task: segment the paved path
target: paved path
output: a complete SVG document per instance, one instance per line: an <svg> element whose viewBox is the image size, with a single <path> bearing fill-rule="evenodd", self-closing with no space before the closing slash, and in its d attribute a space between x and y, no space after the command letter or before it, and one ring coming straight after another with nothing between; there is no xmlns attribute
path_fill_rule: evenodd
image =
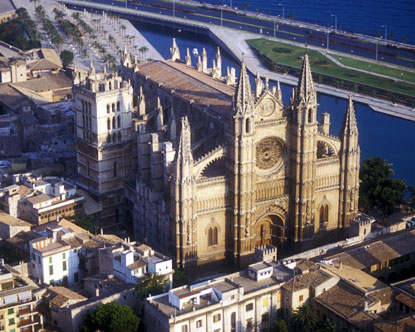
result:
<svg viewBox="0 0 415 332"><path fill-rule="evenodd" d="M135 28L128 20L121 19L117 19L117 25L114 24L115 19L105 18L101 15L84 13L81 12L81 19L91 26L97 38L97 42L104 46L108 53L112 54L118 61L120 58L119 51L123 51L127 41L128 50L140 60L142 55L139 50L144 45L148 50L145 57L160 60L164 59L153 46ZM79 11L65 9L57 0L42 0L40 4L43 6L50 20L54 22L59 32L65 41L60 50L57 50L58 55L62 50L68 50L74 53L74 64L79 68L89 68L91 60L97 70L103 70L104 64L102 57L93 46L93 40L88 37L84 38L84 49L86 49L86 54L79 50L59 28L54 19L55 16L53 12L54 8L58 8L66 13L66 19L77 25L76 21L72 17L72 13ZM54 48L35 12L35 3L28 0L12 0L16 8L25 7L33 20L37 26L39 31L45 39L41 41L42 47L49 48ZM114 39L115 43L110 46L108 41L110 34ZM125 31L120 29L121 25L125 27Z"/></svg>

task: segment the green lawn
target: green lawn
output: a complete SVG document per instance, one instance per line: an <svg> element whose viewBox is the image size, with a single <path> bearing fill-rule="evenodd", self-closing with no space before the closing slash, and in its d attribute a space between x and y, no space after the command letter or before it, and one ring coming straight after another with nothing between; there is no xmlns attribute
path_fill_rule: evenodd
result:
<svg viewBox="0 0 415 332"><path fill-rule="evenodd" d="M342 56L336 55L331 55L343 64L350 67L361 69L388 76L392 77L406 80L411 82L415 82L415 73L409 72L402 69L402 70L380 65L358 60L353 59Z"/></svg>
<svg viewBox="0 0 415 332"><path fill-rule="evenodd" d="M338 78L377 87L386 90L393 91L413 96L415 96L415 85L400 82L396 82L392 79L383 78L376 76L344 68L337 65L322 54L313 50L308 50L311 68L314 73L319 73ZM302 58L305 52L305 48L276 42L264 39L254 39L247 41L250 45L273 61L279 64L300 68L302 64Z"/></svg>

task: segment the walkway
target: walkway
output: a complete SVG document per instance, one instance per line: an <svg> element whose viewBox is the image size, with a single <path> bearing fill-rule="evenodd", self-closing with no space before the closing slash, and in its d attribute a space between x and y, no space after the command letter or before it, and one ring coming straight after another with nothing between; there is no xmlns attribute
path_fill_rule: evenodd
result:
<svg viewBox="0 0 415 332"><path fill-rule="evenodd" d="M105 47L107 52L119 60L120 56L119 52L124 50L126 43L128 44L128 50L140 60L142 55L139 50L142 46L147 48L146 57L158 60L163 60L163 58L153 46L135 28L128 20L121 19L117 19L117 25L114 24L114 19L109 18L105 18L101 15L95 14L90 14L81 12L80 18L90 25L97 37L96 41ZM66 13L66 19L77 25L76 21L72 17L72 13L79 11L66 9L57 1L53 0L42 0L41 4L36 2L36 6L40 4L43 6L50 20L54 23L65 42L62 46L60 51L64 50L68 50L74 53L74 64L79 68L87 69L92 61L97 70L102 71L105 63L98 51L94 46L94 41L88 37L84 37L84 45L83 49L78 49L60 29L55 21L54 8L58 8ZM29 0L12 0L16 8L25 7L29 14L37 26L39 31L44 38L41 42L43 47L48 48L54 48L35 12L35 3ZM114 37L114 44L109 45L109 36ZM120 28L125 26L125 30Z"/></svg>

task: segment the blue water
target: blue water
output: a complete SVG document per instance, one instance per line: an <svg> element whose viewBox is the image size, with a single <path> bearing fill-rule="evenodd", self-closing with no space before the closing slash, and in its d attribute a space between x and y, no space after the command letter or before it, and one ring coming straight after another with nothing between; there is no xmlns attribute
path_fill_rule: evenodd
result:
<svg viewBox="0 0 415 332"><path fill-rule="evenodd" d="M394 166L396 176L404 179L408 185L415 184L415 122L393 117L372 111L367 105L355 104L359 133L359 140L362 160L374 156L379 156L385 159ZM172 42L172 37L175 37L181 52L182 59L184 58L187 46L191 50L198 47L199 54L204 46L208 56L209 66L211 66L215 55L217 45L205 35L165 28L163 29L158 26L141 25L135 24L141 33L147 38L164 58L169 59L169 48ZM326 112L331 113L331 128L330 133L339 136L342 121L347 105L346 100L319 93L318 98L319 107L318 114L320 120L321 113ZM235 67L239 73L239 65L230 55L222 51L223 72L227 66ZM288 105L292 87L281 83L284 104ZM191 64L195 65L197 59L193 57Z"/></svg>
<svg viewBox="0 0 415 332"><path fill-rule="evenodd" d="M282 16L282 7L279 3L284 4L285 18L294 13L295 19L326 26L329 25L334 25L335 18L330 15L337 14L338 28L344 30L373 35L379 32L383 35L385 31L382 25L386 25L388 35L393 34L393 39L397 41L402 41L402 37L407 37L406 42L415 43L415 29L413 28L415 19L415 0L364 0L360 1L354 0L310 0L306 1L302 0L277 0L273 1L255 0L232 0L232 6L242 9L244 3L249 4L248 10L255 12L258 8L259 12ZM203 0L206 2L221 5L223 0ZM224 0L224 4L230 6L230 0Z"/></svg>

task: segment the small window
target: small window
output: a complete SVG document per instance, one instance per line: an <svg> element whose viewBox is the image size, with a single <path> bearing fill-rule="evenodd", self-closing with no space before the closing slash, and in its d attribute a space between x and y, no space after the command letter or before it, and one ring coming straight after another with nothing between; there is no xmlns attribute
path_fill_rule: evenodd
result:
<svg viewBox="0 0 415 332"><path fill-rule="evenodd" d="M49 257L49 263L52 264L52 257Z"/></svg>
<svg viewBox="0 0 415 332"><path fill-rule="evenodd" d="M65 261L61 262L63 263L63 271L66 271L67 269L67 262Z"/></svg>
<svg viewBox="0 0 415 332"><path fill-rule="evenodd" d="M182 332L188 332L188 326L187 325L183 325L182 328Z"/></svg>
<svg viewBox="0 0 415 332"><path fill-rule="evenodd" d="M15 324L15 320L16 319L12 318L10 319L9 320L9 325L14 325Z"/></svg>
<svg viewBox="0 0 415 332"><path fill-rule="evenodd" d="M120 103L118 100L117 105L117 112L120 112Z"/></svg>
<svg viewBox="0 0 415 332"><path fill-rule="evenodd" d="M202 327L202 320L198 320L197 322L196 320L196 327L198 328Z"/></svg>
<svg viewBox="0 0 415 332"><path fill-rule="evenodd" d="M117 162L114 162L113 176L114 178L117 177Z"/></svg>
<svg viewBox="0 0 415 332"><path fill-rule="evenodd" d="M79 281L79 276L78 272L75 272L74 275L74 281L77 282Z"/></svg>
<svg viewBox="0 0 415 332"><path fill-rule="evenodd" d="M221 319L221 314L219 313L214 315L213 316L213 322L215 323L220 321Z"/></svg>
<svg viewBox="0 0 415 332"><path fill-rule="evenodd" d="M246 311L250 311L253 310L253 303L250 303L246 305Z"/></svg>
<svg viewBox="0 0 415 332"><path fill-rule="evenodd" d="M300 295L299 297L299 301L302 302L303 300L303 295Z"/></svg>
<svg viewBox="0 0 415 332"><path fill-rule="evenodd" d="M110 106L111 105L107 104L107 113L110 113Z"/></svg>
<svg viewBox="0 0 415 332"><path fill-rule="evenodd" d="M65 259L66 259L66 253L64 253L66 252L62 253L62 258Z"/></svg>
<svg viewBox="0 0 415 332"><path fill-rule="evenodd" d="M14 308L9 308L8 311L8 315L15 313L14 312Z"/></svg>
<svg viewBox="0 0 415 332"><path fill-rule="evenodd" d="M53 275L53 265L50 265L49 268L49 275Z"/></svg>

